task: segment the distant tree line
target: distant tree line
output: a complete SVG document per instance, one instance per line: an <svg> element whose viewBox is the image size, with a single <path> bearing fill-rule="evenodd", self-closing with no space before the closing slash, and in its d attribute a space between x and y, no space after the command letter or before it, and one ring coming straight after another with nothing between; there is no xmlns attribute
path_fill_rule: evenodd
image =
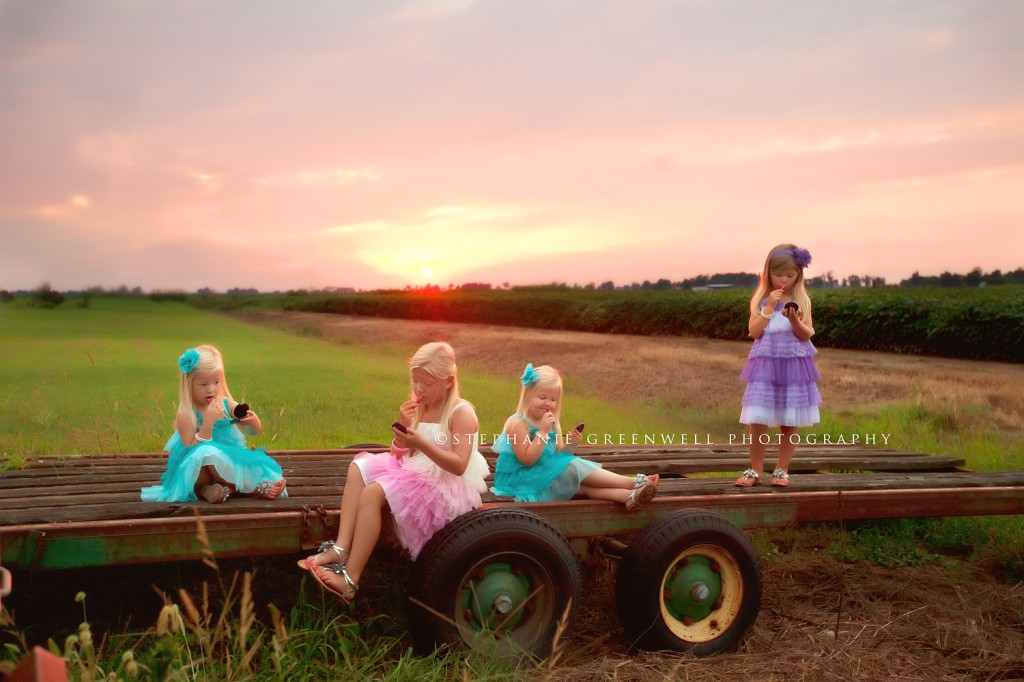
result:
<svg viewBox="0 0 1024 682"><path fill-rule="evenodd" d="M1010 272L1004 273L997 269L985 274L979 266L964 275L955 273L945 272L938 276L922 276L916 271L911 277L900 282L900 286L916 286L969 287L1010 284L1024 284L1024 268L1019 268Z"/></svg>
<svg viewBox="0 0 1024 682"><path fill-rule="evenodd" d="M377 290L399 292L440 293L448 291L483 292L494 290L558 290L643 291L691 290L709 288L730 288L753 289L760 279L757 273L734 273L704 274L676 281L663 278L655 281L646 280L618 286L610 280L599 283L573 284L555 282L541 285L510 285L507 281L495 287L489 283L473 282L462 284L407 286L400 290ZM936 276L922 276L918 271L898 283L899 287L974 287L1024 284L1024 267L1005 273L997 269L985 274L979 266L964 274L944 272ZM147 296L142 288L123 285L108 289L96 285L82 290L57 291L47 282L32 290L0 291L0 302L10 302L17 296L30 296L30 305L37 307L53 307L62 303L67 295L78 297L80 307L88 307L91 296ZM811 289L881 287L888 286L884 277L851 274L838 280L830 270L823 274L805 280L806 286ZM301 296L311 294L363 294L363 290L350 287L326 287L319 289L299 289L261 292L276 295ZM162 290L156 289L147 295L155 301L186 301L189 293L183 290ZM224 292L229 296L256 296L262 293L256 288L234 287ZM211 296L219 293L206 286L194 292L201 296Z"/></svg>

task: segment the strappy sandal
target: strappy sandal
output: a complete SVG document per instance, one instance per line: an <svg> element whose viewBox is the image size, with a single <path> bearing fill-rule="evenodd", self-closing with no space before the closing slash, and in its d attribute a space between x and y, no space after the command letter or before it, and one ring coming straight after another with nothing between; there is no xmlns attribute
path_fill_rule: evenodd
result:
<svg viewBox="0 0 1024 682"><path fill-rule="evenodd" d="M749 468L743 472L740 478L735 481L735 485L741 487L751 487L759 483L760 475L751 468Z"/></svg>
<svg viewBox="0 0 1024 682"><path fill-rule="evenodd" d="M213 483L205 486L201 489L200 494L208 503L217 504L225 502L230 498L231 492L230 487L217 483Z"/></svg>
<svg viewBox="0 0 1024 682"><path fill-rule="evenodd" d="M634 513L640 510L640 508L650 502L657 495L657 487L654 483L648 482L633 490L624 502L625 510L628 513Z"/></svg>
<svg viewBox="0 0 1024 682"><path fill-rule="evenodd" d="M634 489L637 489L648 483L652 484L655 488L658 486L660 479L660 475L656 474L650 475L639 473L634 476Z"/></svg>
<svg viewBox="0 0 1024 682"><path fill-rule="evenodd" d="M285 490L286 484L286 479L281 479L275 482L269 481L263 481L256 485L252 493L253 498L271 500L275 499Z"/></svg>
<svg viewBox="0 0 1024 682"><path fill-rule="evenodd" d="M349 555L349 551L335 544L335 542L329 540L321 543L314 555L297 561L297 565L304 570L311 570L316 564L313 563L318 556L332 549L337 554L338 558L337 564L344 566Z"/></svg>
<svg viewBox="0 0 1024 682"><path fill-rule="evenodd" d="M771 483L772 486L780 487L784 487L788 486L790 482L788 473L776 467L772 474Z"/></svg>
<svg viewBox="0 0 1024 682"><path fill-rule="evenodd" d="M330 564L322 566L314 566L311 572L314 578L320 585L324 589L330 592L349 605L354 599L359 588L359 584L350 577L345 567L340 564ZM346 583L345 590L340 590L328 584L320 574L321 570L330 570L343 577Z"/></svg>

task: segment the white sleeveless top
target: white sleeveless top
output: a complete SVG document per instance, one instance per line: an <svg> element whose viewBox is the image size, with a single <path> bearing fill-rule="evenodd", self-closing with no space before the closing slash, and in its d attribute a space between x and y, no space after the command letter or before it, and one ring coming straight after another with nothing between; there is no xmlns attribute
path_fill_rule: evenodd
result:
<svg viewBox="0 0 1024 682"><path fill-rule="evenodd" d="M482 493L488 490L484 480L490 473L488 463L478 449L479 432L472 435L472 450L465 472L460 476L444 470L420 450L402 459L403 468L418 471L435 478L442 479L447 478L456 479ZM448 436L439 422L420 422L414 428L427 439L435 443L443 450L452 451L452 439L456 436ZM454 409L452 413L469 404L463 402Z"/></svg>

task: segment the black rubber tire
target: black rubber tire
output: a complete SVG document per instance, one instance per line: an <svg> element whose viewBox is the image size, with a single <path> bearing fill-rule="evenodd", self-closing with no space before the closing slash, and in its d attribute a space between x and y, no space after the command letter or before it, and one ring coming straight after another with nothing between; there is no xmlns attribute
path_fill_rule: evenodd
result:
<svg viewBox="0 0 1024 682"><path fill-rule="evenodd" d="M744 531L720 514L703 510L690 509L667 514L653 521L633 540L620 563L616 583L616 605L624 628L634 647L651 651L668 650L706 656L734 649L756 620L762 597L762 580L760 562L752 543ZM671 582L676 575L702 562L722 583L712 591L720 600L695 619L680 616L673 609ZM694 557L700 558L696 564L689 564Z"/></svg>
<svg viewBox="0 0 1024 682"><path fill-rule="evenodd" d="M460 650L483 650L503 656L518 657L528 654L543 659L551 653L553 639L568 608L565 627L559 635L560 641L570 636L582 591L582 581L579 562L570 544L560 532L540 516L517 507L472 511L452 521L426 544L414 565L409 582L408 622L415 649L422 655L427 655L439 646L448 645ZM467 607L467 599L479 599L478 591L491 590L494 581L512 581L517 595L512 601L511 615L501 613L487 604ZM480 624L489 618L495 627L488 629ZM494 636L480 636L485 629Z"/></svg>

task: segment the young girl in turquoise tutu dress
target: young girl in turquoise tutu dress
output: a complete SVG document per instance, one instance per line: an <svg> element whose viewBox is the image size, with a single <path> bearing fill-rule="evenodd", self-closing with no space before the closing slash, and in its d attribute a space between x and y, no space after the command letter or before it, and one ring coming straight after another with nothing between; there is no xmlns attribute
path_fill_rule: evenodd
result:
<svg viewBox="0 0 1024 682"><path fill-rule="evenodd" d="M262 427L258 416L243 403L237 420L231 417L239 405L231 395L226 382L222 355L214 346L201 345L185 351L179 358L179 407L176 418L176 429L164 448L169 454L167 469L160 478L160 485L143 488L141 494L142 501L196 501L201 497L210 503L223 503L237 492L265 500L287 495L281 467L262 448L255 450L248 449L241 428L251 435L258 435Z"/></svg>
<svg viewBox="0 0 1024 682"><path fill-rule="evenodd" d="M748 425L750 466L736 481L736 486L751 487L760 481L767 442L767 427L778 426L780 430L777 464L771 478L771 485L782 487L789 486L788 468L795 450L797 428L819 423L819 406L822 400L816 383L820 375L813 358L817 351L810 340L813 334L811 303L804 286L804 268L812 262L810 252L791 244L780 244L770 251L761 274L759 285L751 298L748 331L754 342L741 377L747 384L742 400L740 422Z"/></svg>
<svg viewBox="0 0 1024 682"><path fill-rule="evenodd" d="M353 601L368 561L380 535L382 514L390 510L397 539L414 561L428 540L454 518L479 507L490 467L478 449L478 421L473 405L460 397L454 350L445 342L433 342L420 347L410 360L411 397L399 407L400 426L393 426L394 437L389 453L360 453L350 464L342 497L339 530L336 542L323 543L319 553L299 561L299 566L311 571L315 580L346 603Z"/></svg>
<svg viewBox="0 0 1024 682"><path fill-rule="evenodd" d="M578 493L590 498L614 501L623 504L627 512L636 512L656 495L659 476L639 474L631 477L613 473L603 469L601 465L573 455L572 448L582 440L578 429L567 432L562 443L560 417L563 395L563 379L556 369L546 365L535 368L529 363L521 379L522 389L516 413L509 417L500 436L492 447L498 455L492 492L497 495L512 496L519 502L526 502L570 499Z"/></svg>

